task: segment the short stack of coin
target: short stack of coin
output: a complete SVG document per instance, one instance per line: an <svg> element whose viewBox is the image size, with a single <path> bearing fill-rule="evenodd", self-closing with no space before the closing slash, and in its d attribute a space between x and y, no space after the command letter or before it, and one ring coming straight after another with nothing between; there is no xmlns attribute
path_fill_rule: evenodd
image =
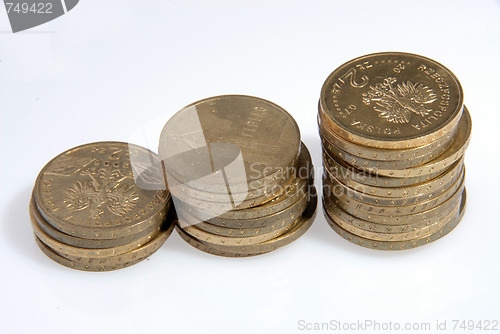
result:
<svg viewBox="0 0 500 334"><path fill-rule="evenodd" d="M266 100L248 96L230 95L210 98L191 104L174 115L166 124L161 134L159 152L164 165L165 174L178 217L176 229L182 238L194 247L211 254L230 257L244 257L267 253L292 242L304 234L313 222L317 201L313 180L314 174L311 157L305 145L300 140L300 133L295 121L284 109Z"/></svg>
<svg viewBox="0 0 500 334"><path fill-rule="evenodd" d="M382 250L396 250L417 247L438 239L451 231L460 221L464 212L466 197L464 181L465 171L463 156L470 140L471 126L470 114L463 104L463 95L461 85L451 71L439 63L421 56L406 53L386 52L359 57L342 65L327 78L321 92L318 115L318 121L323 150L323 201L326 219L334 230L345 239L362 246Z"/></svg>
<svg viewBox="0 0 500 334"><path fill-rule="evenodd" d="M97 142L76 147L60 154L48 163L39 174L35 184L29 210L37 244L42 251L55 262L74 269L89 271L107 271L123 268L139 262L153 254L166 240L173 230L174 221L169 192L161 189L154 190L140 186L141 172L155 166L150 162L157 159L156 167L161 178L160 163L155 154L139 146L117 142Z"/></svg>

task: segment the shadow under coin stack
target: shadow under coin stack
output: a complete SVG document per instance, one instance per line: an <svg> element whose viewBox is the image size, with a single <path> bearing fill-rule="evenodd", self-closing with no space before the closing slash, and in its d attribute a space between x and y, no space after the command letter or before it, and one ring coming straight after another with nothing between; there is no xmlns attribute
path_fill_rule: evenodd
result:
<svg viewBox="0 0 500 334"><path fill-rule="evenodd" d="M304 234L313 222L317 203L316 191L313 184L314 171L308 150L300 140L300 132L294 119L282 108L266 100L248 96L231 95L208 98L187 106L173 116L164 126L160 140L159 153L178 217L176 229L181 237L191 245L205 252L226 257L244 257L267 253L292 242Z"/></svg>
<svg viewBox="0 0 500 334"><path fill-rule="evenodd" d="M100 142L84 145L71 149L57 156L42 169L36 181L30 205L30 214L33 228L38 246L48 257L58 263L71 268L88 271L107 271L123 268L142 261L154 253L166 240L173 230L175 214L171 208L170 194L165 190L165 185L156 186L157 190L141 186L141 172L148 170L149 174L156 165L159 180L161 176L160 163L155 154L144 148L130 144L115 142Z"/></svg>
<svg viewBox="0 0 500 334"><path fill-rule="evenodd" d="M334 230L342 237L361 246L384 250L397 250L417 247L438 239L450 232L460 221L464 212L466 197L464 181L465 171L463 156L470 140L471 120L468 110L464 107L462 89L456 77L444 66L430 59L412 54L391 52L367 55L348 62L336 69L327 79L323 85L319 104L318 121L323 151L323 200L326 219Z"/></svg>

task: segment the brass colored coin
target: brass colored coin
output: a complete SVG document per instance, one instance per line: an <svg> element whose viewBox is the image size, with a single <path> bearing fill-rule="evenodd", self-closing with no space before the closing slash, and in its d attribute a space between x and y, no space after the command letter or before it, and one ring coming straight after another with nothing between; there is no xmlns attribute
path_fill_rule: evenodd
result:
<svg viewBox="0 0 500 334"><path fill-rule="evenodd" d="M201 241L184 232L180 227L176 227L177 232L181 237L183 239L190 245L206 253L219 256L226 257L248 257L260 255L268 253L272 251L272 250L265 252L253 252L245 251L247 252L239 251L230 251L212 247L205 244Z"/></svg>
<svg viewBox="0 0 500 334"><path fill-rule="evenodd" d="M30 216L33 223L36 223L37 228L39 229L51 239L62 244L75 247L84 251L83 249L90 249L94 248L99 249L106 249L118 247L125 249L128 247L133 247L139 243L147 242L150 238L159 232L159 229L165 217L165 213L162 211L158 212L152 219L151 223L148 228L135 234L133 234L113 239L88 239L77 237L63 233L53 227L40 215L32 198L30 202ZM47 241L43 238L39 236L42 241L47 244ZM167 207L171 206L167 203ZM53 245L49 245L53 248Z"/></svg>
<svg viewBox="0 0 500 334"><path fill-rule="evenodd" d="M192 225L185 221L185 218L179 215L179 227L183 229L187 233L196 238L207 243L219 245L228 245L239 246L256 244L268 241L282 234L288 230L293 226L294 221L270 232L257 234L252 236L244 236L240 237L236 236L222 236L206 232L193 225Z"/></svg>
<svg viewBox="0 0 500 334"><path fill-rule="evenodd" d="M455 172L454 175L445 182L439 182L434 188L428 187L423 191L413 196L408 195L397 198L390 198L377 196L358 191L360 190L364 190L364 188L354 189L348 187L333 177L333 178L324 175L323 186L323 194L328 197L330 194L343 193L349 197L364 203L380 206L400 206L413 205L438 196L451 187L458 179L462 174L462 169Z"/></svg>
<svg viewBox="0 0 500 334"><path fill-rule="evenodd" d="M288 184L284 187L274 187L270 188L270 191L265 193L261 196L255 198L247 199L241 202L237 203L232 202L228 196L228 201L217 202L201 200L193 197L188 197L178 198L174 196L174 202L175 204L179 202L186 203L191 206L197 207L203 210L211 212L226 212L232 210L246 209L263 204L270 201L275 198L282 194Z"/></svg>
<svg viewBox="0 0 500 334"><path fill-rule="evenodd" d="M159 154L164 163L165 170L183 183L188 183L194 188L209 192L226 192L226 177L234 193L245 192L250 184L254 184L251 189L257 189L275 183L276 177L286 168L296 167L298 154L300 147L300 132L294 119L282 108L271 102L255 97L239 95L226 95L208 98L194 103L184 108L173 116L165 125L160 136Z"/></svg>
<svg viewBox="0 0 500 334"><path fill-rule="evenodd" d="M233 210L217 215L210 211L203 210L202 208L188 205L181 205L181 209L187 211L196 217L204 220L216 216L221 220L251 220L274 214L284 210L300 200L304 197L309 195L311 186L314 180L314 169L310 155L305 145L302 144L296 174L296 176L281 195L263 204L246 209ZM237 225L233 227L244 227L241 225ZM250 224L254 227L258 227L254 224ZM225 226L230 226L226 224Z"/></svg>
<svg viewBox="0 0 500 334"><path fill-rule="evenodd" d="M325 168L325 173L330 180L336 180L340 182L345 186L366 194L373 196L387 198L395 198L420 196L440 188L453 181L456 177L460 176L460 173L463 167L463 159L461 159L452 165L440 175L428 181L413 185L401 187L393 187L391 188L372 186L360 183L347 177L338 177L338 178L330 173L330 169Z"/></svg>
<svg viewBox="0 0 500 334"><path fill-rule="evenodd" d="M459 179L449 188L438 196L426 200L412 205L402 206L382 206L364 203L364 202L356 200L340 193L335 196L337 198L347 206L351 206L357 210L367 213L379 215L394 216L401 216L420 213L442 204L454 194L461 191L464 186L464 182L465 170Z"/></svg>
<svg viewBox="0 0 500 334"><path fill-rule="evenodd" d="M74 261L81 264L94 265L117 265L125 263L128 263L137 259L144 259L150 256L162 246L168 238L172 232L175 224L171 222L167 229L160 232L157 236L147 243L131 251L124 253L115 255L90 257L86 256L76 256L74 255L59 251L52 249L55 252L71 261Z"/></svg>
<svg viewBox="0 0 500 334"><path fill-rule="evenodd" d="M126 253L138 248L155 238L161 231L160 226L156 227L152 232L127 244L108 248L83 248L63 243L53 238L43 231L43 230L30 211L32 226L35 234L42 242L58 253L81 257L106 257L118 255ZM81 239L83 243L85 240Z"/></svg>
<svg viewBox="0 0 500 334"><path fill-rule="evenodd" d="M322 149L327 151L330 156L338 157L353 166L361 170L365 170L372 173L376 172L380 175L387 175L389 172L384 173L384 171L390 171L394 170L415 168L424 164L437 158L447 150L451 144L445 146L441 146L435 151L431 152L425 156L402 160L383 161L364 158L343 150L337 147L328 141L326 137L322 137ZM382 173L378 172L382 170Z"/></svg>
<svg viewBox="0 0 500 334"><path fill-rule="evenodd" d="M402 178L430 174L436 171L441 171L448 167L461 158L464 154L470 141L471 127L471 123L470 114L465 106L455 135L450 146L446 150L445 152L429 162L420 165L420 161L415 165L413 159L410 166L404 166L408 162L382 162L360 158L343 151L337 150L337 155L351 165L357 168L379 175L391 177ZM393 163L393 167L389 166ZM335 149L330 150L334 151Z"/></svg>
<svg viewBox="0 0 500 334"><path fill-rule="evenodd" d="M250 220L229 220L214 218L206 222L194 217L187 212L180 210L178 212L188 223L203 231L217 235L232 237L244 237L270 233L293 223L304 211L308 203L308 196L304 196L300 200L284 210L275 214L261 217Z"/></svg>
<svg viewBox="0 0 500 334"><path fill-rule="evenodd" d="M441 204L419 213L395 215L395 216L376 214L372 212L367 212L359 210L354 207L347 204L334 197L326 198L325 200L333 202L351 215L360 219L378 224L387 225L389 226L402 225L426 224L430 221L434 221L442 217L454 207L460 200L461 192L457 192L451 196L451 197Z"/></svg>
<svg viewBox="0 0 500 334"><path fill-rule="evenodd" d="M358 245L369 248L381 250L401 250L415 248L427 244L443 237L455 228L462 218L465 210L466 200L466 193L464 188L461 198L462 198L459 214L457 215L439 231L431 235L406 241L380 241L372 240L355 235L343 229L330 217L326 211L324 211L325 218L334 231L338 233L342 237L347 240Z"/></svg>
<svg viewBox="0 0 500 334"><path fill-rule="evenodd" d="M320 105L321 121L339 135L349 141L362 145L379 148L400 149L416 147L428 144L451 132L459 121L463 105L463 93L459 81L447 68L433 60L418 55L395 52L384 52L364 56L354 59L340 66L327 78L321 90Z"/></svg>
<svg viewBox="0 0 500 334"><path fill-rule="evenodd" d="M101 264L102 265L96 264L83 264L78 262L72 261L58 254L51 249L41 241L35 236L36 241L38 246L45 255L55 262L69 268L84 271L109 271L116 270L128 267L137 263L145 259L147 257L133 260L129 262L109 265Z"/></svg>
<svg viewBox="0 0 500 334"><path fill-rule="evenodd" d="M61 232L82 238L103 239L113 239L137 233L151 226L151 218L161 211L165 211L165 207L169 197L168 193L162 190L154 191L139 188L135 183L131 160L131 155L136 159L150 160L156 158L155 154L141 147L131 144L116 142L99 142L79 146L62 153L49 162L41 171L35 184L34 197L38 210L45 220Z"/></svg>
<svg viewBox="0 0 500 334"><path fill-rule="evenodd" d="M433 156L435 156L443 152L449 144L456 130L455 129L436 140L425 145L406 149L382 149L359 145L348 141L334 133L331 129L321 123L320 118L318 114L318 123L320 136L325 138L327 142L337 147L341 150L362 158L381 161L403 161L414 159L414 160L418 159L425 162L431 160Z"/></svg>
<svg viewBox="0 0 500 334"><path fill-rule="evenodd" d="M349 214L337 206L333 205L326 211L330 217L338 226L351 233L358 236L372 240L387 241L405 241L425 237L435 233L442 229L450 220L454 219L459 212L460 205L457 205L444 217L431 223L421 226L416 225L411 227L405 231L401 232L396 232L392 229L388 232L379 232L366 230L357 226L359 225L364 226L372 223L363 221ZM409 225L405 225L406 228Z"/></svg>
<svg viewBox="0 0 500 334"><path fill-rule="evenodd" d="M272 251L289 244L301 237L309 228L312 224L316 215L317 196L312 196L308 205L301 218L297 220L294 226L285 233L269 241L259 244L244 246L238 246L218 245L210 244L195 238L176 226L176 230L182 238L195 247L212 254L223 256L235 257L250 256L262 254Z"/></svg>
<svg viewBox="0 0 500 334"><path fill-rule="evenodd" d="M326 210L331 217L337 216L344 221L361 230L376 233L384 233L386 234L397 233L401 234L416 231L420 229L427 228L436 222L446 217L448 212L453 211L454 206L446 205L447 211L443 210L440 214L435 215L431 217L426 217L422 220L415 219L407 224L402 223L398 224L376 223L358 218L359 217L354 216L343 209L336 204L334 199L323 197L324 210ZM459 205L461 194L460 192L457 201L450 202L450 204Z"/></svg>
<svg viewBox="0 0 500 334"><path fill-rule="evenodd" d="M392 188L416 185L430 180L438 176L444 172L440 170L437 170L430 174L404 178L397 178L375 175L360 171L339 161L328 155L328 152L323 150L323 166L329 173L340 179L349 179L361 184L370 186L388 188Z"/></svg>

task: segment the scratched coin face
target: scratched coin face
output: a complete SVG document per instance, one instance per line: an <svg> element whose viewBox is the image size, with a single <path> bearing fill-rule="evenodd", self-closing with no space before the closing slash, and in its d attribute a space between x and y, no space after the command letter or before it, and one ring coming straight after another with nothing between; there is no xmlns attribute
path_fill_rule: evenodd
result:
<svg viewBox="0 0 500 334"><path fill-rule="evenodd" d="M320 117L323 122L342 137L356 143L367 146L393 149L415 147L434 141L451 131L456 125L461 115L463 104L463 95L461 86L457 79L447 68L433 60L417 55L393 52L386 52L363 56L347 62L334 71L327 79L322 88L320 100Z"/></svg>
<svg viewBox="0 0 500 334"><path fill-rule="evenodd" d="M44 167L38 176L33 193L38 210L45 220L49 222L59 229L63 229L63 225L69 225L78 228L126 228L149 219L165 208L168 197L165 190L148 190L137 186L132 165L142 170L148 167L157 156L146 149L135 145L117 142L99 142L84 145L71 149L57 156Z"/></svg>
<svg viewBox="0 0 500 334"><path fill-rule="evenodd" d="M229 95L208 98L194 103L184 108L173 116L165 125L160 136L159 154L164 163L166 172L171 174L179 181L186 183L192 181L206 184L222 182L224 188L249 183L254 180L260 180L271 177L286 168L295 167L300 145L300 132L294 119L282 108L271 102L251 96Z"/></svg>

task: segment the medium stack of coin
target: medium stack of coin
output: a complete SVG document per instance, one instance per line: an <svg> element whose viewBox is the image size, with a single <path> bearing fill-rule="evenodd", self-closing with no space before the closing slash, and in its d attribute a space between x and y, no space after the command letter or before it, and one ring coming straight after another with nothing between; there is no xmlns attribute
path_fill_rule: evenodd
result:
<svg viewBox="0 0 500 334"><path fill-rule="evenodd" d="M301 144L299 128L293 118L282 108L268 101L250 96L229 95L209 98L191 104L177 113L165 124L160 139L159 154L163 164L164 172L178 217L176 229L182 238L194 247L211 254L230 257L240 257L257 255L269 252L292 242L304 234L313 222L317 201L313 180L314 175L311 157L305 145Z"/></svg>
<svg viewBox="0 0 500 334"><path fill-rule="evenodd" d="M107 271L123 268L139 262L153 254L166 240L173 230L175 213L170 208L170 195L165 189L152 189L141 185L143 171L156 168L161 177L161 166L156 155L145 148L130 144L117 142L97 142L76 147L57 156L42 169L35 184L29 210L36 241L40 249L50 258L58 263L71 268L88 271Z"/></svg>
<svg viewBox="0 0 500 334"><path fill-rule="evenodd" d="M413 248L436 240L448 233L459 223L464 211L466 199L464 180L465 172L463 157L470 140L471 126L470 114L463 104L462 86L450 70L435 61L418 55L404 53L386 52L359 57L340 66L326 80L322 88L318 111L318 122L323 151L323 200L325 217L333 229L345 239L362 246L376 249L393 250Z"/></svg>

